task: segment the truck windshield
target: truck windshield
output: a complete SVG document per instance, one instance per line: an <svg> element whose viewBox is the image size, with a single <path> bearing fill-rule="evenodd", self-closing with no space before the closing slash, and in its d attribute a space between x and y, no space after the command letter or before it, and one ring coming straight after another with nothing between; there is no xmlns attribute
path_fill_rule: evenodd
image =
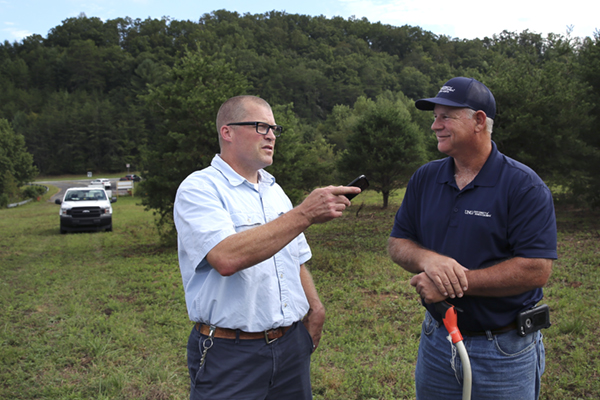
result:
<svg viewBox="0 0 600 400"><path fill-rule="evenodd" d="M105 192L101 190L78 190L76 191L69 191L65 197L65 201L85 201L102 200L106 200Z"/></svg>

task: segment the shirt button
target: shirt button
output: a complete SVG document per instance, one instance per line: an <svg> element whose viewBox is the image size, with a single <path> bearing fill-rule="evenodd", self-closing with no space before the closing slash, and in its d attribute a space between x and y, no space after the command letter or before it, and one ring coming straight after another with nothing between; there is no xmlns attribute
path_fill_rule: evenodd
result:
<svg viewBox="0 0 600 400"><path fill-rule="evenodd" d="M287 303L285 303L284 306L285 307L287 308Z"/></svg>
<svg viewBox="0 0 600 400"><path fill-rule="evenodd" d="M454 211L455 213L458 212L458 208L455 208Z"/></svg>
<svg viewBox="0 0 600 400"><path fill-rule="evenodd" d="M280 277L283 278L283 274L281 274Z"/></svg>

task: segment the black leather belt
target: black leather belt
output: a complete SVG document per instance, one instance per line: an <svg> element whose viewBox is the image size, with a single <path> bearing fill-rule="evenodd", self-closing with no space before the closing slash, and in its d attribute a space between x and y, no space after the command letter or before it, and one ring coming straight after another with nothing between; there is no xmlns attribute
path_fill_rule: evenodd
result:
<svg viewBox="0 0 600 400"><path fill-rule="evenodd" d="M517 325L515 321L503 327L491 330L490 331L492 335L496 335L506 333L517 329ZM473 331L463 330L461 329L460 331L463 336L485 336L487 335L487 331Z"/></svg>

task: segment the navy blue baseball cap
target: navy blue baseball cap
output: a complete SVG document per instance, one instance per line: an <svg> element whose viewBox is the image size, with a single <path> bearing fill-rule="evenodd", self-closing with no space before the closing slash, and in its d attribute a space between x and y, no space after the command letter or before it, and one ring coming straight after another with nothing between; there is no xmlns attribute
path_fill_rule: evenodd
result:
<svg viewBox="0 0 600 400"><path fill-rule="evenodd" d="M421 110L433 110L436 104L454 107L469 108L476 111L483 110L488 118L494 119L496 112L496 104L494 96L488 88L482 83L473 78L457 77L451 79L444 84L438 93L435 98L420 99L415 102L415 106Z"/></svg>

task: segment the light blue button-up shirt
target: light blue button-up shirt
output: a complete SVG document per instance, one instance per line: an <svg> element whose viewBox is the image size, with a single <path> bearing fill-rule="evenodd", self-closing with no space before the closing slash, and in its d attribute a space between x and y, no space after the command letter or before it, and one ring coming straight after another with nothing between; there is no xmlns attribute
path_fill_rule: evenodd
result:
<svg viewBox="0 0 600 400"><path fill-rule="evenodd" d="M272 175L260 169L258 189L235 171L216 154L209 167L191 174L181 184L177 192L174 208L174 220L178 235L178 256L189 317L192 321L215 325L223 328L238 329L248 332L257 332L282 326L287 326L299 320L308 312L309 306L300 279L300 265L311 259L311 251L302 233L272 257L258 264L227 277L221 276L206 260L207 253L222 240L231 235L269 222L292 209L292 204Z"/></svg>

